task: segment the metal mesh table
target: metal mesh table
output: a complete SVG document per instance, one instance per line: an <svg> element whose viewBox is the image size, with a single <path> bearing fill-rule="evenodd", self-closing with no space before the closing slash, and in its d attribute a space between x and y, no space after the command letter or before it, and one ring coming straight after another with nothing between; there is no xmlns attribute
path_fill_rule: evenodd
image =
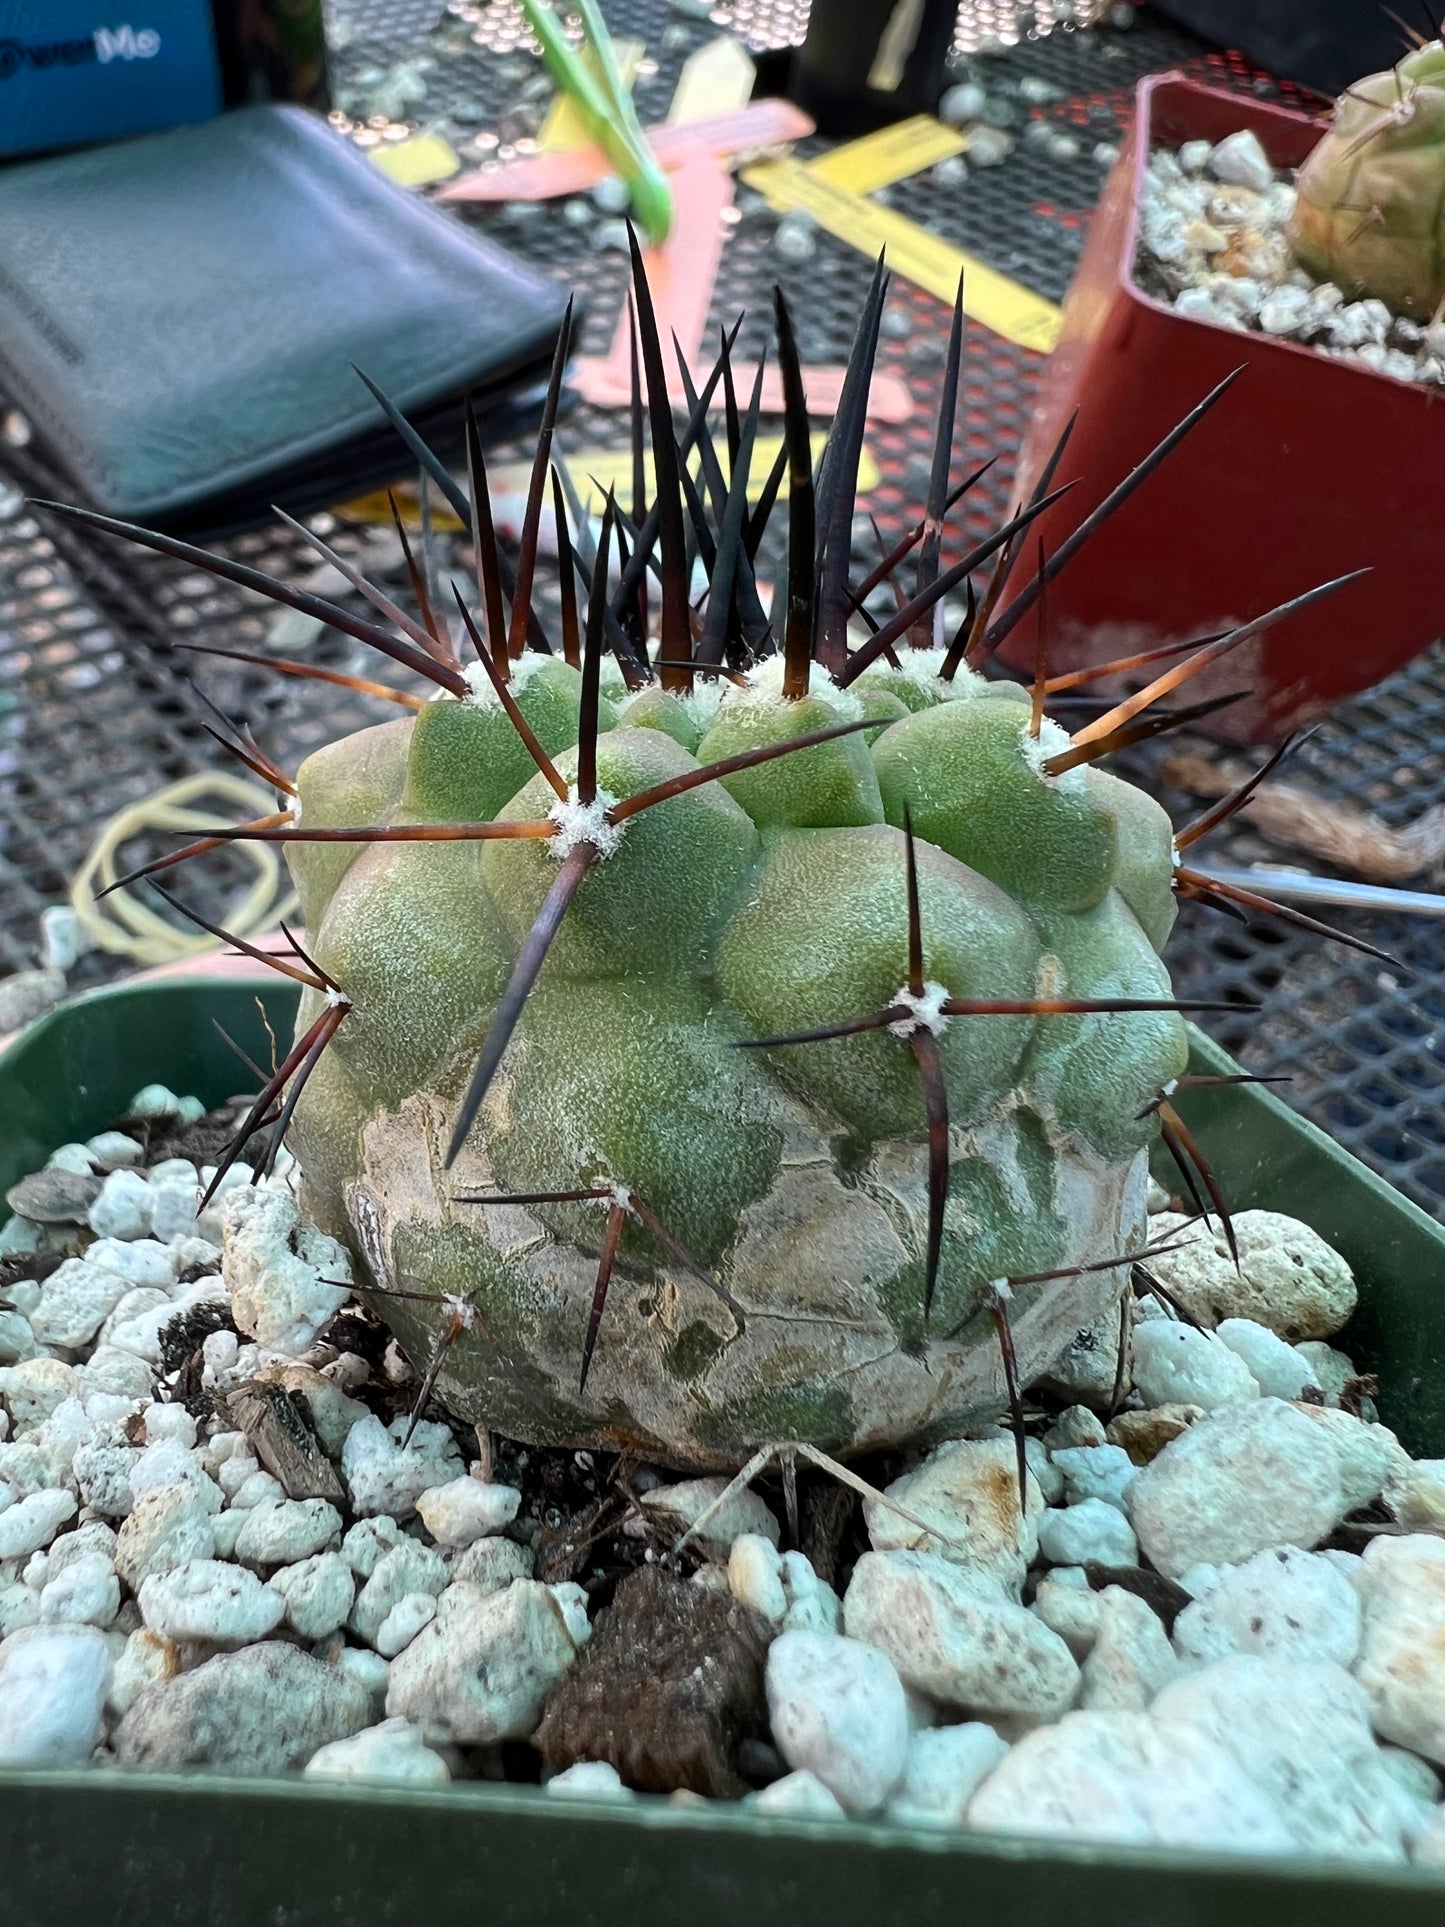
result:
<svg viewBox="0 0 1445 1927"><path fill-rule="evenodd" d="M197 683L288 767L343 730L377 718L373 707L346 692L190 656L173 645L193 640L264 651L275 611L207 577L39 523L23 506L23 493L64 493L0 399L0 971L34 963L39 910L61 900L101 821L165 783L220 762ZM1445 1216L1445 1125L1436 1098L1445 1070L1445 960L1435 924L1394 919L1338 919L1398 957L1400 970L1297 932L1235 925L1186 906L1169 957L1181 994L1239 1002L1210 1025L1252 1070L1290 1076L1285 1095L1427 1209ZM913 217L1054 300L1064 295L1137 78L1175 64L1218 83L1277 96L1288 89L1141 10L1131 26L1076 30L1067 0L1020 9L1006 0L963 0L954 58L975 68L1014 130L1046 117L1078 137L1068 157L1021 140L1003 166L972 172L963 188L921 176L897 191ZM363 146L434 126L470 160L517 150L533 138L550 91L530 52L516 1L334 0L331 23L338 122ZM1445 797L1445 661L1437 651L1330 719L1295 757L1294 780L1403 824ZM775 279L787 290L805 359L839 360L847 353L870 263L820 232L807 262L784 258L773 242L778 220L744 190L724 252L712 319L723 324L745 308L762 334ZM969 500L961 537L984 533L1008 512L1013 464L1039 373L1038 358L970 322L954 454L957 473L996 453L1002 458ZM886 535L902 531L926 484L931 412L946 339L946 311L928 295L898 283L879 365L905 379L920 406L907 424L869 429L881 480L867 503ZM643 119L663 115L683 59L725 26L761 53L795 44L806 24L807 0L741 0L708 9L696 0L611 0L611 25L647 44L636 92ZM589 223L545 205L472 214L497 238L578 288L588 303L582 350L605 350L624 294L625 257L596 249ZM190 900L221 919L242 875L240 858L219 856L189 871ZM305 574L315 560L287 533L264 530L234 540L231 551L286 573ZM1209 845L1216 862L1289 861L1244 824ZM617 419L581 408L564 425L563 446L594 448L618 437ZM360 667L361 649L326 631L313 654L336 668ZM326 533L348 553L363 551L371 532L341 520ZM77 985L115 972L116 960L91 952L72 975ZM1163 792L1181 814L1192 799Z"/></svg>

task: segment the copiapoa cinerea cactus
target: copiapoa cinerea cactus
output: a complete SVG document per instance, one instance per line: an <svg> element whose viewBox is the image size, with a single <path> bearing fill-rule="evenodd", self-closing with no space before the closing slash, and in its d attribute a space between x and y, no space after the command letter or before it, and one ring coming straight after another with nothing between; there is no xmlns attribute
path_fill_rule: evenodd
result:
<svg viewBox="0 0 1445 1927"><path fill-rule="evenodd" d="M537 540L569 331L563 327L516 558L498 545L476 433L465 491L382 401L473 537L477 599L444 613L415 564L411 614L311 537L378 612L376 621L184 544L79 510L65 512L314 613L432 685L430 698L384 690L406 712L314 753L291 783L240 733L233 747L280 790L278 812L147 864L154 873L226 838L285 844L308 932L277 965L305 985L294 1045L260 1094L231 1155L265 1122L290 1130L312 1212L356 1251L375 1306L452 1412L528 1442L635 1450L679 1467L732 1467L777 1441L837 1454L944 1437L997 1417L1124 1293L1145 1241L1146 1152L1162 1131L1205 1210L1223 1201L1172 1099L1186 1078L1187 1036L1161 955L1181 895L1222 904L1229 892L1186 867L1184 849L1241 801L1243 792L1180 834L1148 795L1097 767L1107 753L1217 705L1153 706L1323 588L1221 637L1051 679L1042 659L1031 690L980 673L999 642L1035 603L1043 637L1048 582L1224 391L1222 383L1005 602L1001 593L1034 517L1052 501L1067 434L1030 500L993 536L944 566L949 480L964 320L955 308L927 502L917 526L857 585L850 576L855 480L886 281L878 265L837 413L816 468L788 311L776 300L785 446L759 490L753 472L762 386L735 393L729 338L683 423L673 415L649 292L636 251L632 512L609 499L596 534L552 470L562 582L560 631L546 637L534 605ZM1149 676L1121 702L1095 701L1072 736L1046 713L1091 678ZM786 491L787 569L768 613L755 567L764 526ZM891 579L898 611L879 624L862 605ZM941 613L956 590L967 612L950 634Z"/></svg>
<svg viewBox="0 0 1445 1927"><path fill-rule="evenodd" d="M1297 259L1310 274L1339 286L1348 298L1376 297L1397 314L1427 322L1445 301L1445 47L1439 38L1418 45L1390 70L1360 80L1340 94L1330 126L1298 173L1296 206L1287 233Z"/></svg>

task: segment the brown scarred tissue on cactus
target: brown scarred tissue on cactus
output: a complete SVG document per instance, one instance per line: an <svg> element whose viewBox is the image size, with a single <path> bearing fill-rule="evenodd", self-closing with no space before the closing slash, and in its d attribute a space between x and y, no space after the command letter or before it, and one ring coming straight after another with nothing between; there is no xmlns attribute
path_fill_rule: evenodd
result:
<svg viewBox="0 0 1445 1927"><path fill-rule="evenodd" d="M416 677L428 698L377 686L408 711L313 753L290 784L241 731L222 739L281 792L276 814L185 846L148 872L231 838L283 843L307 929L277 966L304 986L294 1043L255 1101L229 1157L261 1126L281 1126L300 1163L307 1209L359 1257L374 1305L447 1411L523 1442L632 1451L677 1468L733 1469L777 1445L836 1457L953 1437L1013 1414L1082 1327L1112 1314L1145 1247L1147 1156L1162 1133L1203 1213L1229 1214L1176 1101L1189 1057L1183 1010L1160 958L1181 897L1253 912L1183 862L1182 849L1248 798L1242 793L1179 836L1156 801L1098 765L1112 751L1218 706L1177 700L1192 676L1331 584L1199 647L1125 658L1094 673L1145 682L1122 701L1079 703L1080 675L1048 675L1048 583L1225 390L1224 383L1051 555L1029 551L1029 523L1062 492L1066 436L1036 491L995 534L949 563L950 460L964 336L961 301L953 317L928 498L915 527L861 586L850 573L855 483L886 276L874 273L836 418L816 460L787 305L776 298L776 349L786 402L784 450L765 480L755 473L761 386L736 394L727 337L684 422L673 414L648 286L635 258L635 477L629 511L610 498L595 530L550 459L570 329L562 331L516 558L498 545L475 431L465 491L382 403L472 536L479 580L452 617L413 565L414 614L338 562L376 612L365 618L225 559L79 510L64 511L318 615ZM539 520L549 484L559 513L563 618L549 636L533 602ZM983 674L1000 640L1037 604L1041 646L1032 690ZM787 568L769 610L757 563L765 527L786 506ZM868 587L891 578L899 607L880 623L863 607ZM1088 719L1071 734L1048 711L1068 703ZM957 593L968 611L951 633L943 609Z"/></svg>

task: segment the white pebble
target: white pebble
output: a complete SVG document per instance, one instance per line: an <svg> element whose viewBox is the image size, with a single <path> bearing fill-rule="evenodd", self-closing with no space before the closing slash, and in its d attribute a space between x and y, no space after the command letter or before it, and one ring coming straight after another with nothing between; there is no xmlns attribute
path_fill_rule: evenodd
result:
<svg viewBox="0 0 1445 1927"><path fill-rule="evenodd" d="M1428 1534L1378 1537L1370 1541L1362 1556L1361 1599L1364 1615L1362 1650L1355 1672L1370 1700L1376 1733L1439 1764L1445 1764L1445 1541Z"/></svg>
<svg viewBox="0 0 1445 1927"><path fill-rule="evenodd" d="M172 1641L142 1626L129 1634L121 1651L115 1659L110 1687L106 1697L107 1710L116 1718L121 1718L140 1693L173 1677L181 1670L182 1658L180 1648Z"/></svg>
<svg viewBox="0 0 1445 1927"><path fill-rule="evenodd" d="M1148 1405L1189 1402L1207 1411L1257 1398L1261 1389L1242 1359L1217 1339L1186 1324L1153 1318L1135 1328L1133 1344L1133 1373L1135 1386Z"/></svg>
<svg viewBox="0 0 1445 1927"><path fill-rule="evenodd" d="M499 1532L516 1517L522 1494L513 1486L487 1483L465 1476L422 1492L415 1508L430 1533L442 1546L461 1548L486 1535Z"/></svg>
<svg viewBox="0 0 1445 1927"><path fill-rule="evenodd" d="M1039 1526L1039 1548L1043 1557L1054 1565L1083 1566L1092 1562L1110 1566L1132 1566L1138 1564L1138 1544L1128 1520L1118 1508L1104 1500L1092 1498L1064 1508L1052 1508L1044 1514Z"/></svg>
<svg viewBox="0 0 1445 1927"><path fill-rule="evenodd" d="M959 1567L930 1553L866 1553L857 1564L844 1600L844 1625L849 1636L875 1646L889 1657L906 1685L940 1704L982 1714L1022 1714L1043 1718L1055 1717L1071 1702L1079 1682L1079 1670L1065 1643L985 1572Z"/></svg>
<svg viewBox="0 0 1445 1927"><path fill-rule="evenodd" d="M73 1560L56 1576L48 1578L40 1592L39 1623L89 1625L104 1628L113 1623L120 1606L120 1585L110 1561L101 1552L92 1552Z"/></svg>
<svg viewBox="0 0 1445 1927"><path fill-rule="evenodd" d="M429 1738L449 1739L465 1745L483 1745L509 1738L529 1738L539 1722L547 1695L572 1663L578 1648L548 1588L534 1581L517 1580L501 1591L485 1596L464 1585L450 1585L439 1597L436 1617L391 1664L386 1701L387 1714L408 1716L422 1726Z"/></svg>
<svg viewBox="0 0 1445 1927"><path fill-rule="evenodd" d="M230 1291L235 1325L268 1350L298 1356L309 1348L350 1294L350 1260L342 1245L302 1219L295 1201L279 1191L245 1186L228 1193L223 1206L223 1272Z"/></svg>
<svg viewBox="0 0 1445 1927"><path fill-rule="evenodd" d="M1250 129L1240 129L1212 147L1207 164L1208 170L1218 181L1263 191L1272 185L1274 177L1273 169L1258 138Z"/></svg>
<svg viewBox="0 0 1445 1927"><path fill-rule="evenodd" d="M968 1807L968 1824L980 1829L1128 1845L1220 1850L1233 1855L1289 1852L1293 1838L1274 1806L1219 1743L1187 1726L1160 1727L1146 1714L1081 1710L1023 1736L981 1786Z"/></svg>
<svg viewBox="0 0 1445 1927"><path fill-rule="evenodd" d="M0 1561L21 1559L49 1544L62 1524L75 1516L77 1509L75 1496L65 1489L42 1489L23 1498L0 1512Z"/></svg>
<svg viewBox="0 0 1445 1927"><path fill-rule="evenodd" d="M390 1659L400 1653L436 1615L436 1596L427 1592L415 1592L404 1595L388 1613L378 1629L374 1642L377 1652Z"/></svg>
<svg viewBox="0 0 1445 1927"><path fill-rule="evenodd" d="M198 1559L167 1572L148 1576L140 1584L139 1601L146 1625L175 1640L203 1640L219 1646L240 1647L266 1638L284 1616L283 1600L245 1567L214 1560Z"/></svg>
<svg viewBox="0 0 1445 1927"><path fill-rule="evenodd" d="M734 1598L773 1624L781 1624L788 1608L781 1572L781 1559L775 1544L761 1535L749 1533L738 1536L730 1551L727 1569L728 1584Z"/></svg>
<svg viewBox="0 0 1445 1927"><path fill-rule="evenodd" d="M74 1395L78 1382L73 1368L56 1358L43 1355L0 1369L0 1394L5 1400L18 1435L42 1425L62 1403Z"/></svg>
<svg viewBox="0 0 1445 1927"><path fill-rule="evenodd" d="M1238 1653L1323 1661L1346 1667L1354 1662L1361 1640L1361 1608L1355 1588L1325 1557L1288 1547L1263 1551L1243 1563L1225 1568L1204 1593L1180 1613L1173 1628L1176 1651L1187 1659L1203 1663Z"/></svg>
<svg viewBox="0 0 1445 1927"><path fill-rule="evenodd" d="M1267 1548L1284 1545L1314 1546L1338 1524L1346 1510L1337 1455L1327 1436L1298 1409L1277 1399L1262 1398L1207 1414L1167 1445L1137 1476L1129 1492L1130 1517L1144 1553L1159 1570L1172 1577L1199 1563L1238 1564Z"/></svg>
<svg viewBox="0 0 1445 1927"><path fill-rule="evenodd" d="M152 1173L151 1230L155 1238L167 1243L195 1232L201 1191L195 1177L176 1176L159 1179Z"/></svg>
<svg viewBox="0 0 1445 1927"><path fill-rule="evenodd" d="M747 1796L743 1804L763 1814L806 1818L839 1819L845 1817L845 1810L835 1796L815 1774L805 1769L790 1773L766 1787Z"/></svg>
<svg viewBox="0 0 1445 1927"><path fill-rule="evenodd" d="M342 1531L341 1518L335 1507L321 1498L298 1500L282 1498L265 1500L249 1510L236 1543L235 1556L244 1563L265 1566L288 1565L339 1546Z"/></svg>
<svg viewBox="0 0 1445 1927"><path fill-rule="evenodd" d="M95 1265L87 1258L66 1260L42 1284L40 1302L29 1316L32 1329L42 1344L75 1351L90 1342L130 1287L127 1279L117 1272Z"/></svg>
<svg viewBox="0 0 1445 1927"><path fill-rule="evenodd" d="M352 1609L356 1591L356 1578L341 1553L329 1550L276 1570L266 1584L283 1598L286 1622L303 1638L321 1640L344 1625Z"/></svg>
<svg viewBox="0 0 1445 1927"><path fill-rule="evenodd" d="M1409 1482L1411 1462L1395 1435L1384 1425L1365 1422L1342 1410L1305 1403L1294 1408L1326 1435L1336 1454L1346 1512L1368 1505L1383 1494L1389 1502L1403 1481Z"/></svg>
<svg viewBox="0 0 1445 1927"><path fill-rule="evenodd" d="M546 1783L545 1790L550 1798L604 1801L613 1804L626 1804L635 1797L623 1782L615 1766L605 1761L580 1761L555 1775Z"/></svg>
<svg viewBox="0 0 1445 1927"><path fill-rule="evenodd" d="M1358 1291L1347 1263L1309 1227L1281 1213L1250 1209L1233 1215L1240 1259L1237 1271L1226 1240L1219 1228L1193 1226L1188 1243L1150 1259L1152 1271L1193 1316L1212 1326L1229 1317L1249 1317L1290 1342L1328 1337L1342 1327L1354 1311ZM1157 1238L1190 1222L1180 1214L1166 1213L1150 1220L1151 1237ZM1240 300L1245 292L1243 283L1223 275L1221 292ZM1264 291L1254 283L1255 311Z"/></svg>
<svg viewBox="0 0 1445 1927"><path fill-rule="evenodd" d="M1090 1709L1143 1712L1178 1670L1178 1662L1159 1618L1142 1598L1120 1586L1108 1586L1098 1594L1099 1615L1096 1636L1083 1666L1083 1680L1079 1706Z"/></svg>
<svg viewBox="0 0 1445 1927"><path fill-rule="evenodd" d="M1303 1662L1255 1655L1236 1655L1176 1679L1157 1698L1152 1715L1163 1727L1189 1726L1227 1750L1282 1815L1300 1849L1322 1855L1397 1860L1405 1858L1397 1794L1371 1733L1366 1695L1343 1669L1317 1660Z"/></svg>
<svg viewBox="0 0 1445 1927"><path fill-rule="evenodd" d="M1052 1461L1062 1475L1067 1501L1071 1505L1087 1499L1102 1501L1122 1511L1127 1510L1127 1495L1138 1470L1123 1447L1102 1443L1086 1447L1064 1447L1054 1451Z"/></svg>
<svg viewBox="0 0 1445 1927"><path fill-rule="evenodd" d="M871 1813L881 1807L904 1770L910 1728L903 1686L889 1659L871 1646L837 1635L785 1631L770 1646L766 1671L767 1698L774 1741L790 1767L812 1771L848 1812Z"/></svg>
<svg viewBox="0 0 1445 1927"><path fill-rule="evenodd" d="M343 1538L341 1550L350 1567L362 1580L370 1577L385 1554L408 1540L400 1525L387 1514L361 1519L347 1531Z"/></svg>
<svg viewBox="0 0 1445 1927"><path fill-rule="evenodd" d="M616 174L606 174L596 181L590 191L590 198L599 212L611 216L624 215L630 204L630 191L626 183Z"/></svg>
<svg viewBox="0 0 1445 1927"><path fill-rule="evenodd" d="M978 1721L915 1732L910 1739L903 1777L889 1801L886 1818L899 1825L962 1826L972 1794L1008 1752L1007 1744L992 1727Z"/></svg>
<svg viewBox="0 0 1445 1927"><path fill-rule="evenodd" d="M764 1536L776 1544L781 1533L777 1521L764 1499L748 1487L732 1495L696 1534L696 1542L705 1549L726 1553L737 1538L746 1533ZM688 1530L725 1491L730 1481L720 1476L687 1480L654 1488L640 1495L644 1511L675 1522L681 1530Z"/></svg>
<svg viewBox="0 0 1445 1927"><path fill-rule="evenodd" d="M963 82L948 88L939 102L938 117L948 125L961 125L978 119L987 104L987 97L983 88L975 83Z"/></svg>
<svg viewBox="0 0 1445 1927"><path fill-rule="evenodd" d="M109 1131L100 1133L86 1141L85 1147L95 1167L104 1170L141 1164L144 1155L143 1148L137 1140L120 1131Z"/></svg>
<svg viewBox="0 0 1445 1927"><path fill-rule="evenodd" d="M411 1517L423 1492L446 1484L463 1473L461 1456L448 1426L424 1420L416 1426L410 1445L403 1449L402 1443L410 1424L404 1415L387 1428L371 1413L351 1428L342 1451L341 1469L351 1495L353 1510L360 1515L387 1513L398 1519Z"/></svg>
<svg viewBox="0 0 1445 1927"><path fill-rule="evenodd" d="M1081 1663L1086 1659L1098 1635L1100 1620L1099 1594L1092 1590L1081 1568L1057 1567L1046 1573L1037 1584L1030 1611L1062 1639L1075 1659Z"/></svg>
<svg viewBox="0 0 1445 1927"><path fill-rule="evenodd" d="M42 1767L86 1765L100 1737L106 1693L113 1665L105 1637L91 1628L49 1628L18 1631L0 1642L0 1764L9 1767Z"/></svg>
<svg viewBox="0 0 1445 1927"><path fill-rule="evenodd" d="M1026 1512L1020 1517L1016 1449L1011 1438L956 1441L935 1449L920 1465L885 1488L882 1501L864 1500L864 1515L874 1551L904 1550L930 1552L969 1568L985 1571L1017 1597L1028 1565L1038 1548L1038 1523L1044 1509L1042 1492L1030 1480ZM902 1513L907 1512L933 1530L922 1530Z"/></svg>
<svg viewBox="0 0 1445 1927"><path fill-rule="evenodd" d="M126 1240L143 1238L149 1233L152 1195L148 1181L129 1168L119 1168L109 1173L104 1180L100 1192L87 1213L87 1222L100 1237Z"/></svg>
<svg viewBox="0 0 1445 1927"><path fill-rule="evenodd" d="M1211 144L1203 138L1184 142L1179 148L1177 156L1180 168L1187 174L1196 175L1203 171L1208 162L1211 151Z"/></svg>
<svg viewBox="0 0 1445 1927"><path fill-rule="evenodd" d="M1297 1400L1306 1388L1318 1389L1318 1381L1311 1367L1296 1349L1267 1328L1250 1319L1232 1318L1220 1322L1215 1337L1239 1358L1258 1384L1261 1394L1288 1400Z"/></svg>
<svg viewBox="0 0 1445 1927"><path fill-rule="evenodd" d="M375 1645L381 1627L395 1606L406 1596L423 1592L436 1596L447 1586L449 1577L443 1556L436 1549L407 1538L381 1558L356 1596L349 1623L358 1636L369 1644Z"/></svg>
<svg viewBox="0 0 1445 1927"><path fill-rule="evenodd" d="M405 1719L391 1719L319 1748L303 1768L303 1779L354 1782L388 1781L422 1785L448 1784L451 1775L445 1761L427 1746L421 1730Z"/></svg>

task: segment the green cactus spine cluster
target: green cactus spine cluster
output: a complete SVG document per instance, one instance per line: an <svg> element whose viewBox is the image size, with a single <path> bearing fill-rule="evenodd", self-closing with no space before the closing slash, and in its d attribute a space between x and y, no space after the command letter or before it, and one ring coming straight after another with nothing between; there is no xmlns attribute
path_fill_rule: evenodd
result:
<svg viewBox="0 0 1445 1927"><path fill-rule="evenodd" d="M886 282L875 274L836 417L816 467L789 314L776 299L785 447L766 478L751 476L763 370L743 406L725 346L684 424L671 411L648 288L634 247L634 297L646 385L634 384L633 448L650 439L655 483L592 527L554 471L562 613L553 652L533 598L540 518L569 330L561 338L517 556L498 546L475 429L465 490L383 399L393 422L473 536L478 596L444 621L413 563L417 616L351 571L380 621L182 543L75 509L64 512L320 615L431 685L430 697L393 693L407 713L316 751L291 783L244 737L234 747L281 789L278 814L216 834L285 844L308 934L280 966L306 984L293 1047L259 1095L221 1170L277 1115L300 1161L308 1208L355 1250L374 1305L451 1411L524 1441L635 1450L681 1467L735 1467L760 1446L795 1440L835 1454L939 1438L992 1421L1121 1298L1144 1240L1148 1150L1160 1133L1204 1193L1213 1181L1172 1101L1188 1042L1161 953L1181 895L1219 901L1222 890L1180 854L1249 790L1178 834L1150 796L1095 766L1109 752L1219 704L1150 707L1321 589L1185 656L1172 648L1098 667L1144 686L1069 732L1047 713L1045 590L1081 540L1018 570L1026 526L1052 502L1067 432L1028 502L1003 528L944 567L951 448L965 324L956 305L925 511L870 579L896 583L897 613L879 623L851 579L855 477ZM983 675L990 652L1032 608L1042 646L1032 689ZM768 616L757 570L761 539L778 497L788 502L787 565ZM1083 535L1114 511L1223 392L1223 384L1092 512ZM951 638L941 615L952 590L968 602ZM135 873L167 869L217 840L208 837ZM719 388L727 428L708 421Z"/></svg>

